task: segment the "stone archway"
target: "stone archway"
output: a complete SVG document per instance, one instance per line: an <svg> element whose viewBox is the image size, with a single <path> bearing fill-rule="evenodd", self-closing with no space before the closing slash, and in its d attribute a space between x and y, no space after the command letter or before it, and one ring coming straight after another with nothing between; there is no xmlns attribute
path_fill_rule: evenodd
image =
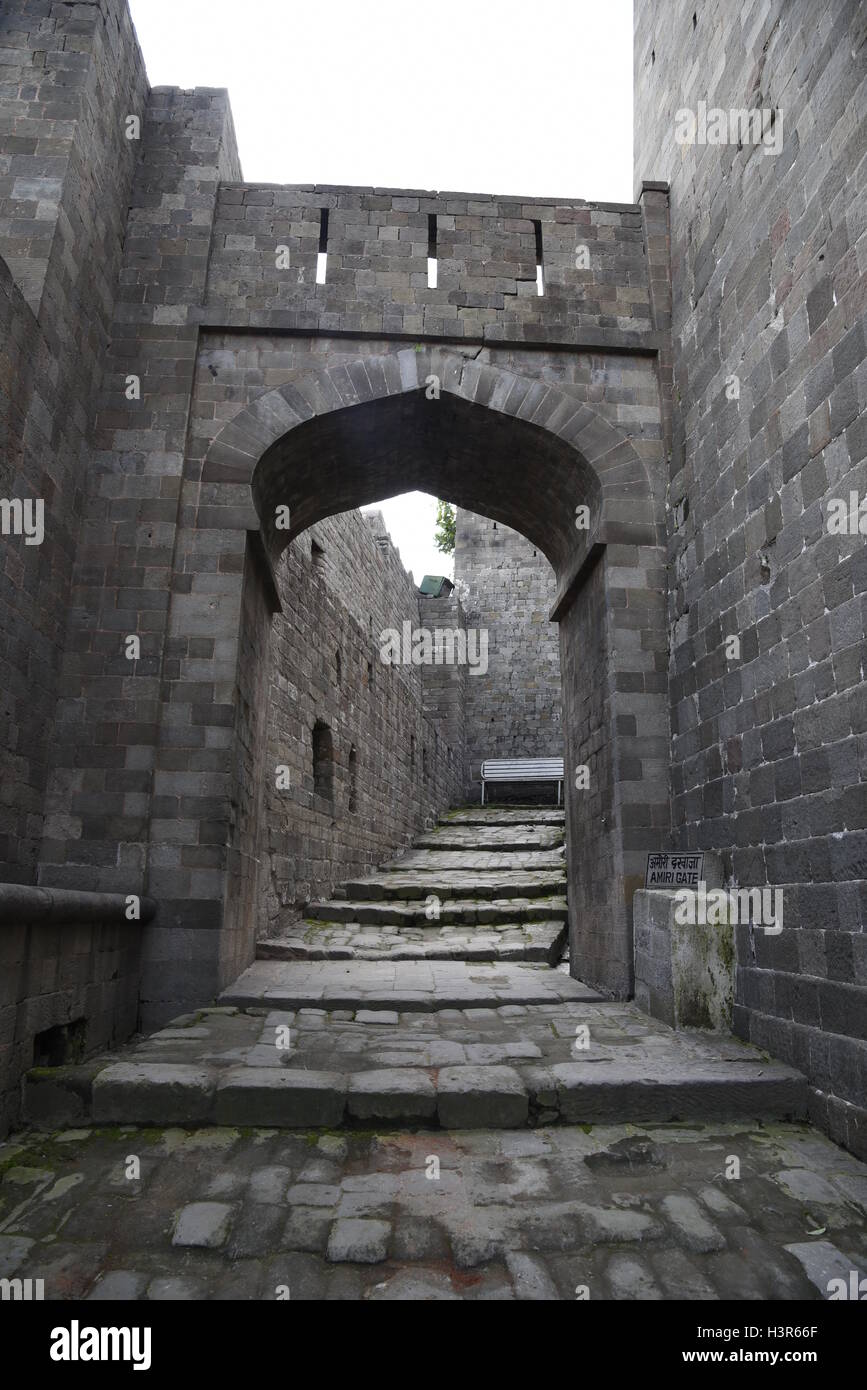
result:
<svg viewBox="0 0 867 1390"><path fill-rule="evenodd" d="M589 982L622 997L632 988L631 896L642 879L643 854L663 832L668 803L667 771L660 750L666 713L662 683L653 681L652 653L665 649L662 500L633 442L587 404L557 386L439 349L402 349L390 355L360 357L351 363L289 372L284 383L258 396L217 433L200 464L199 505L187 509L176 549L176 577L169 621L170 633L217 632L235 653L232 727L214 730L214 744L226 748L224 763L202 777L224 801L228 848L214 892L199 971L214 990L232 980L254 956L250 866L255 860L259 805L255 784L263 739L256 711L261 696L270 619L276 600L272 562L293 538L322 518L412 488L437 493L522 531L547 555L558 578L554 615L560 624L565 740L570 793L566 798L572 968ZM146 885L152 897L164 897L159 863L151 856ZM160 727L169 734L176 720L169 688ZM573 770L588 767L589 786L576 788ZM226 659L215 672L214 688L225 689ZM588 508L588 528L576 528L576 507ZM213 554L219 554L219 583L213 582ZM215 494L232 506L214 506Z"/></svg>

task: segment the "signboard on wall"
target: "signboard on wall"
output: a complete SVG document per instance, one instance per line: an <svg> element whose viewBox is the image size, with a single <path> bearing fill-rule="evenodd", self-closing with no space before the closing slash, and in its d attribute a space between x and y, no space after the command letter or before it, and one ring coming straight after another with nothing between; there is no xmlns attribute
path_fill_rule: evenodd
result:
<svg viewBox="0 0 867 1390"><path fill-rule="evenodd" d="M654 853L647 856L645 887L661 889L680 888L697 888L703 877L704 852L691 852L689 853Z"/></svg>

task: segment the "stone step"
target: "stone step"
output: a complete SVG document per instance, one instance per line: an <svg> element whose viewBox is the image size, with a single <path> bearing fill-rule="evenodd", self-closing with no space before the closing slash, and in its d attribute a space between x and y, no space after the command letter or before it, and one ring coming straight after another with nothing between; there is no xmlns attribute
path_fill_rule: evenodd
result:
<svg viewBox="0 0 867 1390"><path fill-rule="evenodd" d="M44 1129L95 1123L197 1126L214 1123L308 1128L382 1120L398 1125L428 1123L468 1129L504 1125L534 1125L804 1118L807 1102L806 1082L800 1074L737 1039L694 1030L675 1031L625 1002L573 999L546 1006L382 1009L354 1004L345 1010L269 1008L259 997L256 1007L208 1006L114 1052L76 1066L33 1069L26 1078L23 1100L26 1121ZM556 973L527 967L510 967L525 978ZM275 977L288 967L264 961L265 973ZM470 967L463 975L501 974Z"/></svg>
<svg viewBox="0 0 867 1390"><path fill-rule="evenodd" d="M380 866L382 870L402 872L420 872L440 874L455 871L489 874L495 871L536 871L559 870L565 878L565 859L563 849L510 851L498 850L465 850L420 848L411 850L401 856Z"/></svg>
<svg viewBox="0 0 867 1390"><path fill-rule="evenodd" d="M347 898L358 900L380 900L388 898L411 900L433 895L442 898L469 898L492 899L520 897L541 897L564 894L565 872L549 869L536 871L522 870L493 870L486 873L455 869L447 871L392 870L379 872L365 878L346 881L343 885Z"/></svg>
<svg viewBox="0 0 867 1390"><path fill-rule="evenodd" d="M513 921L490 928L447 926L431 923L424 927L388 926L372 927L356 922L328 922L306 923L281 937L264 939L257 942L256 957L260 960L394 960L537 961L555 965L562 957L566 936L566 928L563 920L517 923Z"/></svg>
<svg viewBox="0 0 867 1390"><path fill-rule="evenodd" d="M556 849L563 844L563 829L556 826L478 826L472 825L458 826L442 825L433 830L423 833L414 842L414 849L447 850L466 850L478 852L502 852L544 850Z"/></svg>
<svg viewBox="0 0 867 1390"><path fill-rule="evenodd" d="M601 995L563 972L528 965L479 962L473 965L458 961L366 961L340 962L256 960L219 998L222 1005L298 1008L312 1007L328 1010L356 1009L361 1008L411 1011L499 1007L505 1005L555 1004L577 1000L597 1001Z"/></svg>
<svg viewBox="0 0 867 1390"><path fill-rule="evenodd" d="M394 898L377 900L333 899L307 904L307 919L344 924L359 924L390 925L435 930L447 925L465 926L515 923L521 925L534 921L553 919L565 921L568 914L566 897L554 893L543 897L486 898L443 898L434 917L429 915L436 907L427 901L427 895L410 899Z"/></svg>
<svg viewBox="0 0 867 1390"><path fill-rule="evenodd" d="M457 809L441 815L438 822L444 826L462 826L466 825L485 826L503 825L550 826L565 826L565 810L555 808L523 807L493 808L477 806Z"/></svg>
<svg viewBox="0 0 867 1390"><path fill-rule="evenodd" d="M308 1129L365 1126L383 1121L394 1127L422 1125L447 1129L520 1128L532 1125L800 1120L807 1116L807 1085L803 1076L781 1063L705 1063L667 1072L621 1063L564 1063L547 1069L503 1064L445 1066L437 1068L385 1067L349 1073L272 1065L239 1065L226 1068L182 1063L119 1061L77 1078L77 1089L66 1096L54 1086L55 1111L74 1101L76 1121L102 1126L133 1125L263 1127ZM53 1123L40 1076L32 1076L24 1084L24 1116L29 1122L45 1128Z"/></svg>

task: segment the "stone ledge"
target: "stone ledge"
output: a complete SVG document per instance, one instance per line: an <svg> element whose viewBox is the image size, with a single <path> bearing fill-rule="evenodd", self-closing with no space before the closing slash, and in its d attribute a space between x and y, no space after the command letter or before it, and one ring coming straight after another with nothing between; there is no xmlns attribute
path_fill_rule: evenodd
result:
<svg viewBox="0 0 867 1390"><path fill-rule="evenodd" d="M9 924L17 925L44 922L54 925L71 924L125 923L131 921L126 914L128 895L80 891L13 883L0 883L0 925ZM150 921L157 911L157 904L153 899L139 896L140 914L136 922L140 924Z"/></svg>

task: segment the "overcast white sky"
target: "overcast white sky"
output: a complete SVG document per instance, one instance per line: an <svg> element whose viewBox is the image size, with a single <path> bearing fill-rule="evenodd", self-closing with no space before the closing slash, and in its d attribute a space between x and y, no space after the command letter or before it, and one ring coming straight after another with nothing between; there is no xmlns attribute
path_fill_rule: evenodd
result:
<svg viewBox="0 0 867 1390"><path fill-rule="evenodd" d="M466 0L451 6L432 6L405 0L328 0L129 0L152 85L228 87L230 93L244 176L249 181L367 185L621 201L632 200L632 0ZM423 574L449 572L449 563L432 545L435 503L417 493L380 505L405 563L419 582Z"/></svg>

